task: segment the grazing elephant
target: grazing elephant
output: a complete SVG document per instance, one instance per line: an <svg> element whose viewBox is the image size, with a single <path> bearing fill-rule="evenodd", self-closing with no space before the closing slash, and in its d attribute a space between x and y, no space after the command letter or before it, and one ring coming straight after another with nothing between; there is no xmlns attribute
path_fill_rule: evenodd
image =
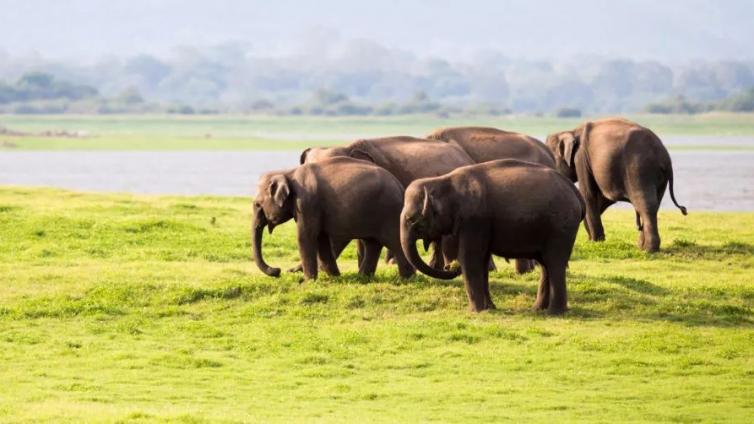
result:
<svg viewBox="0 0 754 424"><path fill-rule="evenodd" d="M657 221L657 213L667 185L673 202L686 216L687 208L678 204L674 196L672 163L668 152L658 137L650 130L630 121L619 118L608 118L585 123L573 130L560 132L549 136L546 143L555 156L558 170L573 181L578 181L579 189L587 205L585 226L591 240L600 241L605 238L601 215L609 206L619 201L631 202L635 210L637 228L640 232L638 246L645 251L656 252L661 247Z"/></svg>
<svg viewBox="0 0 754 424"><path fill-rule="evenodd" d="M442 235L453 234L457 244L454 248L457 252L471 310L478 311L495 308L489 290L487 264L492 254L501 256L534 259L542 265L542 273L534 309L545 309L552 314L564 313L567 308L567 299L565 273L579 226L585 212L584 202L573 184L553 169L533 163L507 159L488 162L461 168L441 177L419 179L407 186L401 218L401 244L406 257L420 271L435 278L450 279L458 275L458 271L438 270L424 263L416 248L417 239L434 239Z"/></svg>
<svg viewBox="0 0 754 424"><path fill-rule="evenodd" d="M297 225L297 237L304 275L306 279L316 279L318 272L318 263L324 271L331 275L340 275L335 258L351 239L362 239L367 246L366 255L360 265L360 273L370 275L374 273L382 245L394 250L400 276L406 278L414 274L414 270L401 252L399 234L399 218L403 200L403 187L395 177L384 169L368 162L342 157L328 159L317 163L303 165L291 170L264 174L260 179L257 196L254 203L253 242L254 260L261 271L270 276L279 276L281 269L269 267L263 259L261 244L264 227L268 225L269 233L276 226L294 218Z"/></svg>
<svg viewBox="0 0 754 424"><path fill-rule="evenodd" d="M301 153L300 164L314 163L327 158L345 156L369 161L385 169L397 177L404 187L419 178L439 176L463 166L475 163L460 146L406 136L391 137L359 140L346 146L326 148L308 148ZM441 244L440 240L433 240L435 247L431 262L433 266L440 268L444 263Z"/></svg>
<svg viewBox="0 0 754 424"><path fill-rule="evenodd" d="M466 151L476 163L480 163L502 159L516 159L539 164L555 169L555 159L545 144L535 138L522 134L489 127L454 127L450 128L438 129L426 137L430 139L438 140L457 145ZM534 270L534 261L516 259L516 269L518 273L524 273Z"/></svg>

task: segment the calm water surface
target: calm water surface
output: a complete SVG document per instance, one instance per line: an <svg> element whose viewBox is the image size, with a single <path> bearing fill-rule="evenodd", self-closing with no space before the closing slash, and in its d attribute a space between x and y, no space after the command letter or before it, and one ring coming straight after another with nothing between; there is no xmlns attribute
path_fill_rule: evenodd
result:
<svg viewBox="0 0 754 424"><path fill-rule="evenodd" d="M0 152L0 185L52 186L76 190L160 194L180 194L253 195L256 190L256 181L262 173L272 170L289 168L297 165L300 152L261 152L257 151L241 152L70 152L6 152ZM754 211L754 151L671 151L674 167L676 196L680 203L692 210L705 210ZM666 192L662 207L671 207L669 196Z"/></svg>

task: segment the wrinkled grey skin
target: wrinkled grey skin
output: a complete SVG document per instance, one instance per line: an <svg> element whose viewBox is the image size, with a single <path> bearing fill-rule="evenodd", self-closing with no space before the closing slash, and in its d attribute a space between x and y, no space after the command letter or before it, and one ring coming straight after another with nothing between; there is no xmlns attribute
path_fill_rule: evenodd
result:
<svg viewBox="0 0 754 424"><path fill-rule="evenodd" d="M490 127L450 127L436 130L426 138L442 141L459 146L477 163L482 163L495 160L508 159L515 159L539 164L555 169L555 160L552 154L545 144L535 138L520 133L512 132ZM534 261L516 259L515 264L518 274L533 271L535 265Z"/></svg>
<svg viewBox="0 0 754 424"><path fill-rule="evenodd" d="M360 266L360 273L373 276L382 245L400 253L399 219L403 198L403 187L394 176L382 168L368 162L342 157L300 166L292 170L266 173L260 178L257 196L254 201L254 218L252 231L254 260L261 271L270 276L279 276L281 269L271 267L264 261L262 251L262 235L266 226L271 234L274 227L292 219L296 220L298 245L305 279L316 279L319 267L331 275L340 275L335 259L347 242L353 239L362 239L368 248ZM402 253L395 256L400 275L405 278L413 275L414 270Z"/></svg>
<svg viewBox="0 0 754 424"><path fill-rule="evenodd" d="M576 183L587 205L585 225L591 241L602 241L605 237L601 215L609 206L619 201L631 202L636 212L636 225L639 232L638 247L649 252L659 251L661 242L658 228L657 215L665 190L669 185L672 202L686 215L688 210L676 202L673 187L673 170L670 156L660 139L650 130L630 121L619 118L609 118L585 123L573 130L561 132L548 136L546 144L556 157L556 169Z"/></svg>
<svg viewBox="0 0 754 424"><path fill-rule="evenodd" d="M358 140L346 146L326 148L310 148L303 151L300 157L300 164L315 163L328 158L345 156L369 161L387 170L392 174L396 176L404 187L419 178L443 175L462 166L475 163L464 150L458 146L435 141L405 136L390 137ZM442 254L442 244L439 240L431 240L435 246L431 264L439 269L444 266L444 260Z"/></svg>
<svg viewBox="0 0 754 424"><path fill-rule="evenodd" d="M543 267L534 310L546 310L551 314L561 314L567 310L566 270L580 222L584 215L584 203L574 185L552 168L516 160L499 160L460 168L444 176L416 180L407 187L401 218L401 243L406 257L419 271L436 278L453 279L458 273L445 270L437 270L424 263L417 252L416 240L452 234L457 244L453 247L457 252L471 311L479 311L495 308L489 290L487 263L492 255L536 260Z"/></svg>

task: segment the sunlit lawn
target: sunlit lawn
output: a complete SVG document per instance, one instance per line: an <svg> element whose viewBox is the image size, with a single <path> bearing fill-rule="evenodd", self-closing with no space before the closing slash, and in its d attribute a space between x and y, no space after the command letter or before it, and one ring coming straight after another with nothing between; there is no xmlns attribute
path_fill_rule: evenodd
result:
<svg viewBox="0 0 754 424"><path fill-rule="evenodd" d="M485 421L610 422L620 421L753 422L754 411L754 213L660 213L664 252L649 256L636 250L632 212L610 210L605 217L608 241L601 244L586 243L582 230L569 270L570 312L562 319L532 313L537 275L516 276L502 259L492 279L493 298L500 309L487 313L469 314L461 281L439 281L420 276L401 282L393 266L381 264L376 282L357 278L352 250L339 261L345 276L300 284L298 274L275 279L261 275L250 260L250 200L245 198L106 195L39 189L0 188L0 422L81 421L285 422L298 421L349 422ZM265 253L270 264L287 267L297 259L292 226L286 225L265 236Z"/></svg>

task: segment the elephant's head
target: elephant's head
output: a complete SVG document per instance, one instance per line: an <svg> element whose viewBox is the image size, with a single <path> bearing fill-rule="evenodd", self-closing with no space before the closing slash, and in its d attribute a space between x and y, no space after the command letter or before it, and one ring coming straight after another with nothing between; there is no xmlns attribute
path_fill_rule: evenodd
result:
<svg viewBox="0 0 754 424"><path fill-rule="evenodd" d="M253 253L255 262L261 271L270 276L276 277L280 275L280 269L271 267L264 261L262 253L262 238L265 225L271 234L275 226L285 223L294 216L294 206L293 195L290 183L285 173L267 173L260 178L257 195L254 200L253 207L254 211L253 230Z"/></svg>
<svg viewBox="0 0 754 424"><path fill-rule="evenodd" d="M415 268L423 273L435 278L446 279L452 279L459 275L461 271L438 270L427 265L419 254L416 245L417 239L423 239L425 250L430 242L441 239L443 235L457 231L457 223L454 216L456 209L452 194L443 186L448 183L423 180L417 180L409 185L405 193L404 204L400 219L401 227L401 244L405 255Z"/></svg>
<svg viewBox="0 0 754 424"><path fill-rule="evenodd" d="M547 137L546 144L555 158L557 170L563 175L575 182L577 181L577 175L575 171L575 164L574 164L576 153L580 145L581 133L575 130L573 131L565 131L553 134Z"/></svg>

